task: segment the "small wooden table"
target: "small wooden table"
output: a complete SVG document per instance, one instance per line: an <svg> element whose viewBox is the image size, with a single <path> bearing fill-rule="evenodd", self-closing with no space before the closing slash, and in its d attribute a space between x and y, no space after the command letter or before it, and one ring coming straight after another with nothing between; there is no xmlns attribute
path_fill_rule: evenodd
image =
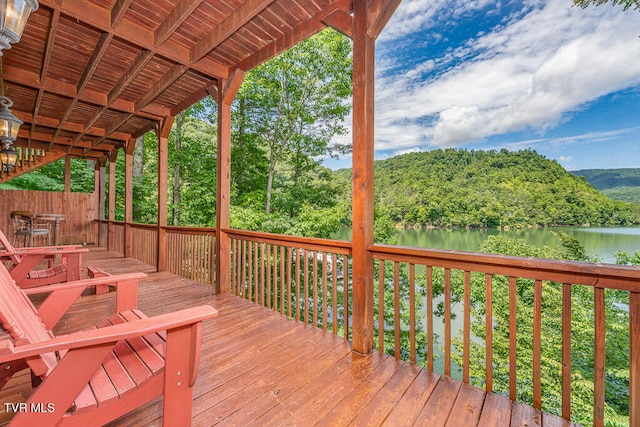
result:
<svg viewBox="0 0 640 427"><path fill-rule="evenodd" d="M35 221L44 221L53 223L54 227L53 228L53 236L50 235L48 241L49 245L53 245L58 246L58 240L60 224L67 218L64 214L58 214L44 213L42 214L37 214ZM54 239L51 242L51 236Z"/></svg>

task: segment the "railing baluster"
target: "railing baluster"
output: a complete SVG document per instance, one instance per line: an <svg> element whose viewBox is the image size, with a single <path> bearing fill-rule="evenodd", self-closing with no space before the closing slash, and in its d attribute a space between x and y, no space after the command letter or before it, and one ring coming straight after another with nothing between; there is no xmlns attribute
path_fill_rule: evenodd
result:
<svg viewBox="0 0 640 427"><path fill-rule="evenodd" d="M286 270L287 274L287 314L291 319L292 313L292 274L293 268L292 264L293 260L293 248L289 247L287 251L288 255L287 256L287 266Z"/></svg>
<svg viewBox="0 0 640 427"><path fill-rule="evenodd" d="M394 329L394 354L396 358L400 358L401 343L400 336L400 291L399 268L399 262L394 262Z"/></svg>
<svg viewBox="0 0 640 427"><path fill-rule="evenodd" d="M449 377L451 373L451 299L451 272L449 268L444 269L444 296L445 300L444 307L444 333L445 337L444 350L444 374Z"/></svg>
<svg viewBox="0 0 640 427"><path fill-rule="evenodd" d="M433 372L433 349L434 351L433 334L433 286L432 267L427 265L426 270L426 328L427 332L426 336L427 342L427 366L429 371Z"/></svg>
<svg viewBox="0 0 640 427"><path fill-rule="evenodd" d="M384 352L384 331L385 327L384 308L384 296L385 278L384 280L385 272L385 261L381 259L379 261L379 269L378 292L378 348L380 352Z"/></svg>
<svg viewBox="0 0 640 427"><path fill-rule="evenodd" d="M594 287L594 336L595 340L594 351L594 421L593 423L594 427L604 427L605 383L605 361L606 353L605 330L605 295L604 288Z"/></svg>
<svg viewBox="0 0 640 427"><path fill-rule="evenodd" d="M310 310L309 293L309 260L310 256L315 256L313 252L307 251L306 250L303 252L304 274L304 308L305 306L304 315L304 319L305 323L309 324L309 314Z"/></svg>
<svg viewBox="0 0 640 427"><path fill-rule="evenodd" d="M343 255L343 295L344 317L344 338L349 339L350 321L349 312L350 308L349 301L350 301L349 296L350 283L349 278L350 277L349 273L350 271L348 261L348 257L345 255Z"/></svg>
<svg viewBox="0 0 640 427"><path fill-rule="evenodd" d="M415 296L415 264L411 263L409 266L409 296L410 302L409 306L410 314L410 358L411 363L416 363L416 357L415 318L415 309L416 305Z"/></svg>
<svg viewBox="0 0 640 427"><path fill-rule="evenodd" d="M280 298L280 312L283 316L285 312L285 299L287 298L288 292L287 294L286 279L287 275L285 273L285 247L281 245L280 250L280 281L281 285L280 287L281 291Z"/></svg>
<svg viewBox="0 0 640 427"><path fill-rule="evenodd" d="M333 254L332 259L332 324L333 334L337 336L338 327L337 329L338 320L337 309L338 311L337 300L338 296L337 291L338 286L337 283L337 254Z"/></svg>
<svg viewBox="0 0 640 427"><path fill-rule="evenodd" d="M328 315L327 311L328 303L328 295L327 272L327 255L325 251L322 254L322 307L322 328L325 332L327 329Z"/></svg>
<svg viewBox="0 0 640 427"><path fill-rule="evenodd" d="M492 301L493 297L492 286L493 275L487 273L485 276L485 324L485 352L486 364L485 362L486 370L485 374L486 390L488 393L493 391L493 314Z"/></svg>
<svg viewBox="0 0 640 427"><path fill-rule="evenodd" d="M318 252L313 251L312 255L313 269L313 278L312 282L313 290L313 321L312 326L317 327L318 325L318 285L319 287L318 278L319 278L318 273L318 264L317 260Z"/></svg>
<svg viewBox="0 0 640 427"><path fill-rule="evenodd" d="M517 313L516 309L517 295L517 277L509 277L509 298L510 324L509 328L510 332L509 367L509 395L511 400L516 400L517 363L516 355L517 349L516 333L517 329Z"/></svg>
<svg viewBox="0 0 640 427"><path fill-rule="evenodd" d="M304 250L299 248L295 252L296 256L295 261L295 275L296 279L295 283L296 289L296 317L295 315L296 320L302 321L302 315L301 311L303 307L301 303L300 295L301 285L301 274L300 270L301 252Z"/></svg>
<svg viewBox="0 0 640 427"><path fill-rule="evenodd" d="M278 263L278 246L274 244L273 246L272 244L273 256L272 268L273 272L273 291L272 295L273 303L273 307L272 307L274 311L278 311L278 296L279 286Z"/></svg>
<svg viewBox="0 0 640 427"><path fill-rule="evenodd" d="M568 420L571 420L571 319L572 315L571 306L571 285L563 282L562 289L562 417Z"/></svg>
<svg viewBox="0 0 640 427"><path fill-rule="evenodd" d="M470 321L470 271L464 271L464 291L463 324L463 382L467 384L469 383L469 374L470 340L470 328L471 330Z"/></svg>
<svg viewBox="0 0 640 427"><path fill-rule="evenodd" d="M534 285L533 332L533 385L534 407L539 410L541 409L541 378L539 373L541 372L541 320L542 298L542 280L535 280Z"/></svg>

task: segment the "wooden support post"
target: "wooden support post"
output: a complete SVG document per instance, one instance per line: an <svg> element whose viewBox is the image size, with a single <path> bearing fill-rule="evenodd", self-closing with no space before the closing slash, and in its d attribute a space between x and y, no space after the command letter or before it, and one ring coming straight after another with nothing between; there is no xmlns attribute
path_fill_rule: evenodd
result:
<svg viewBox="0 0 640 427"><path fill-rule="evenodd" d="M96 175L97 183L94 185L98 192L97 202L98 204L97 211L99 220L105 220L105 213L106 179L106 172L105 168L106 164L106 158L102 158L96 165ZM107 246L106 237L104 234L103 222L98 222L98 243L100 247Z"/></svg>
<svg viewBox="0 0 640 427"><path fill-rule="evenodd" d="M223 293L228 292L230 288L230 251L229 238L225 231L230 226L230 179L231 137L231 104L241 86L245 73L241 70L236 70L226 79L220 79L217 90L210 91L211 95L216 99L218 106L217 162L216 217L216 293Z"/></svg>
<svg viewBox="0 0 640 427"><path fill-rule="evenodd" d="M132 233L131 224L133 220L133 151L135 147L136 139L131 137L125 149L125 245L124 247L125 257L132 257Z"/></svg>
<svg viewBox="0 0 640 427"><path fill-rule="evenodd" d="M115 226L112 221L115 221L116 187L116 166L117 150L109 160L109 185L108 224L108 249L113 251L116 248L115 243Z"/></svg>
<svg viewBox="0 0 640 427"><path fill-rule="evenodd" d="M353 334L352 347L355 352L362 354L370 354L373 348L373 258L368 249L374 241L374 211L373 206L374 190L374 60L375 41L368 33L369 19L368 0L354 0L353 5L354 32L353 45L353 161L352 175L353 187L352 239L353 273Z"/></svg>
<svg viewBox="0 0 640 427"><path fill-rule="evenodd" d="M168 138L174 120L174 116L168 116L161 122L156 130L158 141L158 224L157 271L165 271L167 266L167 244L166 235L167 217L168 165Z"/></svg>

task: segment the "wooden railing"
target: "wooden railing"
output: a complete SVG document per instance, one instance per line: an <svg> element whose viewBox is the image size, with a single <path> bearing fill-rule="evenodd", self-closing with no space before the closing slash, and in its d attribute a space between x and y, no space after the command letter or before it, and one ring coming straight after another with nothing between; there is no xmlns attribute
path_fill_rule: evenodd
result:
<svg viewBox="0 0 640 427"><path fill-rule="evenodd" d="M558 414L569 421L579 408L572 408L572 398L581 393L592 395L593 426L605 425L606 383L611 376L626 374L606 372L607 345L619 345L617 352L628 352L628 391L629 425L640 425L640 269L632 267L402 247L376 244L369 247L370 254L377 260L374 271L374 336L378 350L485 389L531 405L536 409ZM294 319L350 339L352 331L351 244L345 241L306 238L236 230L224 230L230 241L230 292ZM167 236L167 270L204 283L215 284L215 230L163 226ZM129 225L140 237L132 239L157 250L156 227ZM623 319L624 327L612 331L612 319ZM579 316L590 319L590 327L575 322Z"/></svg>
<svg viewBox="0 0 640 427"><path fill-rule="evenodd" d="M131 229L131 257L152 265L156 264L158 253L158 227L155 225L133 223L128 225ZM122 239L125 240L125 235L123 234Z"/></svg>
<svg viewBox="0 0 640 427"><path fill-rule="evenodd" d="M215 229L211 228L169 227L164 227L167 235L167 270L173 273L189 279L213 286L215 283L215 242L216 240Z"/></svg>
<svg viewBox="0 0 640 427"><path fill-rule="evenodd" d="M547 412L556 413L570 421L572 412L572 392L586 392L579 381L589 382L578 375L573 382L571 377L582 369L590 370L593 378L593 425L604 426L606 335L612 339L625 331L607 329L608 316L629 316L627 337L621 341L629 343L629 426L640 426L640 269L632 267L410 248L375 244L369 249L378 263L377 315L378 329L378 348L434 369L434 355L438 353L434 337L434 324L440 322L442 326L441 346L444 375L452 375L452 365L460 366L462 381L508 395L510 399L523 401ZM628 293L628 308L619 306L614 314L605 299L605 291ZM584 311L593 321L590 331L572 329L572 316ZM454 301L463 306L454 310L463 317L460 337L452 327ZM555 402L550 388L555 380L560 391L560 402ZM434 306L435 294L442 295L438 315ZM507 390L497 389L497 382L509 384ZM385 340L384 329L393 332L393 338ZM558 354L558 360L548 360L549 354ZM501 330L502 343L494 337ZM585 336L592 341L585 345ZM591 354L585 354L585 348L590 349Z"/></svg>
<svg viewBox="0 0 640 427"><path fill-rule="evenodd" d="M296 320L318 327L349 339L351 310L350 266L351 248L349 242L333 240L307 238L236 230L226 230L231 240L231 292Z"/></svg>

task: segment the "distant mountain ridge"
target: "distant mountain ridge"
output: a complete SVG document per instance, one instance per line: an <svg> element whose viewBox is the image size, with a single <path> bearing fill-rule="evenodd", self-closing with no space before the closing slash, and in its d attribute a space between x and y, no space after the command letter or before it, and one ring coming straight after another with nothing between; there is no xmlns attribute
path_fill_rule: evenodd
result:
<svg viewBox="0 0 640 427"><path fill-rule="evenodd" d="M557 162L546 158L533 150L511 151L506 150L494 151L448 149L406 154L375 162L375 201L378 214L384 214L397 224L421 227L516 227L566 225L626 225L640 223L640 206L613 200L596 189L584 177L569 173ZM349 168L334 172L346 181L352 172Z"/></svg>
<svg viewBox="0 0 640 427"><path fill-rule="evenodd" d="M575 175L584 177L591 184L597 189L601 191L613 200L619 200L627 202L640 203L640 168L619 168L615 169L589 169L570 172Z"/></svg>

